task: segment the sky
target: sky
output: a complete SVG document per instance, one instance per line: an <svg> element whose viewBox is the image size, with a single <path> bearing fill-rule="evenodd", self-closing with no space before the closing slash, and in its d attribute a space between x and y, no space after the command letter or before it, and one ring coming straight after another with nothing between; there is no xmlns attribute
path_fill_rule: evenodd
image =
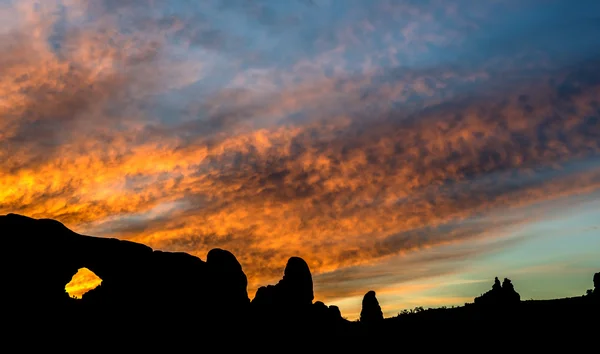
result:
<svg viewBox="0 0 600 354"><path fill-rule="evenodd" d="M138 241L156 249L187 252L204 259L211 248L224 248L235 254L248 277L251 299L259 286L278 282L289 256L305 258L313 274L316 300L340 307L343 317L357 319L363 294L375 289L385 316L390 317L404 309L462 305L491 288L495 277L510 278L523 299L544 299L584 295L600 265L600 4L595 0L474 0L204 0L0 0L0 214L13 213L58 220L78 233Z"/></svg>

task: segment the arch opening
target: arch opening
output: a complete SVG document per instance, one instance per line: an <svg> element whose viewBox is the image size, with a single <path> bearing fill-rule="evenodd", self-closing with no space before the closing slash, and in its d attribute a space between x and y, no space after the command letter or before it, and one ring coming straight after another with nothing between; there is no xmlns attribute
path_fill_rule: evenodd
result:
<svg viewBox="0 0 600 354"><path fill-rule="evenodd" d="M84 267L79 269L77 273L73 276L70 282L65 285L65 290L69 295L71 297L75 299L82 299L83 295L88 292L98 287L102 283L102 279L90 270Z"/></svg>

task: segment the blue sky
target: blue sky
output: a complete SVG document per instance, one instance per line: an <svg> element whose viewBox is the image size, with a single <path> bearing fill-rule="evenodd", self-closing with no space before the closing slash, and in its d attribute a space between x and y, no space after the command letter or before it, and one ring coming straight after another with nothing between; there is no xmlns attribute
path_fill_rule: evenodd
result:
<svg viewBox="0 0 600 354"><path fill-rule="evenodd" d="M510 277L524 300L582 295L592 284L592 274L600 269L598 211L600 183L600 2L589 0L495 0L364 1L360 0L222 0L218 1L114 0L0 1L0 119L0 190L0 212L56 218L78 232L134 240L159 249L188 252L203 258L212 247L229 248L247 272L251 298L258 287L278 281L289 256L303 256L313 271L317 300L339 305L344 316L356 318L363 294L374 289L388 317L405 308L460 305L492 287L494 277Z"/></svg>

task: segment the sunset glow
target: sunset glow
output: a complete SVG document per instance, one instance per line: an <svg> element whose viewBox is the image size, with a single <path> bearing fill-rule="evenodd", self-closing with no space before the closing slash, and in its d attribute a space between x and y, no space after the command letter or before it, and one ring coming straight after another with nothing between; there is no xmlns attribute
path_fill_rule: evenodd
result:
<svg viewBox="0 0 600 354"><path fill-rule="evenodd" d="M431 0L423 1L295 0L226 1L108 0L0 0L0 214L17 213L36 218L54 218L78 233L136 241L157 249L187 252L204 259L211 248L224 248L236 255L248 277L248 293L252 297L259 286L280 280L287 258L298 255L308 262L314 278L316 300L339 305L344 317L357 318L361 297L370 289L376 290L386 317L406 308L460 305L491 287L494 276L510 276L523 298L583 295L600 263L600 29L598 1L530 0ZM87 274L68 287L69 294L79 296L99 282ZM531 288L520 287L519 279L530 279ZM565 292L555 293L558 283Z"/></svg>
<svg viewBox="0 0 600 354"><path fill-rule="evenodd" d="M103 281L97 275L87 268L81 268L73 277L71 281L65 286L65 291L72 297L77 299L81 299L84 294L94 289L100 285Z"/></svg>

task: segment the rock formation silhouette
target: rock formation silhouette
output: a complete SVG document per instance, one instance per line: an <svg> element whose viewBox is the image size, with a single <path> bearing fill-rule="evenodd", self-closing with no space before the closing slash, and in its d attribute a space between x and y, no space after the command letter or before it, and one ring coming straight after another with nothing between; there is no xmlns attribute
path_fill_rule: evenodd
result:
<svg viewBox="0 0 600 354"><path fill-rule="evenodd" d="M252 303L254 307L262 308L267 311L275 311L279 312L284 311L300 311L311 305L314 298L312 276L309 267L305 261L298 257L291 257L288 261L284 271L283 278L275 285L271 285L260 287L257 291Z"/></svg>
<svg viewBox="0 0 600 354"><path fill-rule="evenodd" d="M221 249L216 248L209 251L207 255L208 274L209 282L208 288L211 289L208 293L210 297L210 302L218 306L223 304L227 304L221 311L226 312L231 315L246 311L250 301L247 291L247 278L240 264L232 253Z"/></svg>
<svg viewBox="0 0 600 354"><path fill-rule="evenodd" d="M275 285L269 285L260 287L256 292L252 304L255 313L260 313L266 316L274 317L289 316L307 316L314 298L312 277L309 266L302 258L296 257L291 257L286 264L282 279Z"/></svg>
<svg viewBox="0 0 600 354"><path fill-rule="evenodd" d="M493 291L497 293L501 292L501 288L502 288L501 284L498 278L499 277L495 277L494 283L492 287L492 291Z"/></svg>
<svg viewBox="0 0 600 354"><path fill-rule="evenodd" d="M338 307L334 305L328 306L321 302L322 301L318 301L313 304L312 311L313 315L315 319L326 320L326 323L330 324L334 324L339 323L342 319L341 313Z"/></svg>
<svg viewBox="0 0 600 354"><path fill-rule="evenodd" d="M596 298L596 300L600 302L600 272L596 273L595 273L593 278L594 288L592 295Z"/></svg>
<svg viewBox="0 0 600 354"><path fill-rule="evenodd" d="M348 321L342 318L339 308L314 300L313 279L308 264L298 256L289 258L279 283L259 288L251 303L248 297L247 288L248 281L240 263L232 253L216 248L207 252L206 261L185 253L160 251L129 241L88 236L75 233L57 221L10 214L0 217L0 235L4 252L0 260L0 277L3 287L1 309L5 338L18 338L25 334L37 340L45 333L64 344L72 342L74 338L117 346L125 341L135 345L137 349L155 349L157 343L182 346L187 349L196 346L247 349L248 343L274 340L286 342L293 349L323 347L323 343L329 343L335 351L355 350L357 345L366 344L372 351L381 338L392 338L399 333L414 338L424 334L450 340L466 333L482 338L497 333L489 329L510 320L512 337L520 333L538 346L551 332L557 335L552 337L573 339L564 333L582 333L589 328L589 319L600 318L599 293L600 273L595 273L593 296L540 301L521 301L511 281L506 277L502 283L496 278L491 290L476 299L474 303L493 306L466 306L453 309L434 309L383 321L383 314L374 290L365 294L359 321ZM101 285L85 294L81 300L70 298L64 287L79 269L88 268L102 279ZM539 327L543 333L537 340L532 333ZM28 341L20 341L22 347Z"/></svg>
<svg viewBox="0 0 600 354"><path fill-rule="evenodd" d="M520 294L516 292L512 283L510 279L506 278L504 278L502 285L502 289L503 297L505 302L511 304L519 303L520 301Z"/></svg>
<svg viewBox="0 0 600 354"><path fill-rule="evenodd" d="M517 304L520 302L520 295L516 292L512 283L510 279L504 278L501 286L499 279L496 277L493 285L491 290L474 299L474 303L477 304L487 306L507 306Z"/></svg>
<svg viewBox="0 0 600 354"><path fill-rule="evenodd" d="M111 322L111 328L118 333L119 326L124 331L133 326L148 335L159 332L182 333L194 330L188 326L189 318L200 319L207 329L204 334L232 331L242 332L248 328L250 323L261 323L260 328L274 330L294 328L310 329L309 322L332 328L343 321L338 307L328 307L321 302L313 305L314 296L312 276L308 264L300 257L291 257L288 261L282 278L277 284L260 288L251 304L247 291L247 278L235 256L228 251L216 248L209 251L205 261L185 253L154 250L144 245L122 240L88 236L75 233L57 221L45 219L35 219L10 213L0 218L3 245L11 251L11 257L2 257L1 277L19 291L7 292L6 303L23 306L16 319L25 324L33 317L50 318L68 317L74 322L85 323L88 329L105 322ZM83 295L82 300L75 300L66 293L65 286L79 269L88 268L102 279L101 285ZM281 326L282 321L288 323L289 327Z"/></svg>
<svg viewBox="0 0 600 354"><path fill-rule="evenodd" d="M252 318L271 333L281 339L298 340L294 337L310 336L313 332L323 330L335 334L343 328L344 322L338 307L334 306L329 307L319 300L313 304L314 297L312 276L308 264L300 257L290 257L286 265L283 277L277 284L260 287L251 303Z"/></svg>
<svg viewBox="0 0 600 354"><path fill-rule="evenodd" d="M360 315L360 322L368 324L372 323L376 323L384 319L383 313L376 297L375 291L371 290L366 293L363 298L362 303L362 309Z"/></svg>
<svg viewBox="0 0 600 354"><path fill-rule="evenodd" d="M343 318L342 317L341 312L338 306L334 305L330 305L328 308L330 316L335 320L339 320Z"/></svg>
<svg viewBox="0 0 600 354"><path fill-rule="evenodd" d="M96 315L109 316L114 314L133 316L147 315L150 308L169 313L185 313L191 316L201 316L208 318L222 315L224 311L240 309L249 303L246 289L247 281L239 263L231 253L217 249L210 251L207 262L186 253L156 251L144 245L122 240L94 237L77 234L57 221L44 219L38 220L13 214L0 217L4 246L13 253L13 257L2 258L2 277L19 291L8 294L12 303L28 303L23 315L51 312L61 312L74 306L64 287L80 268L86 267L102 279L101 285L85 294L76 306L103 309Z"/></svg>

